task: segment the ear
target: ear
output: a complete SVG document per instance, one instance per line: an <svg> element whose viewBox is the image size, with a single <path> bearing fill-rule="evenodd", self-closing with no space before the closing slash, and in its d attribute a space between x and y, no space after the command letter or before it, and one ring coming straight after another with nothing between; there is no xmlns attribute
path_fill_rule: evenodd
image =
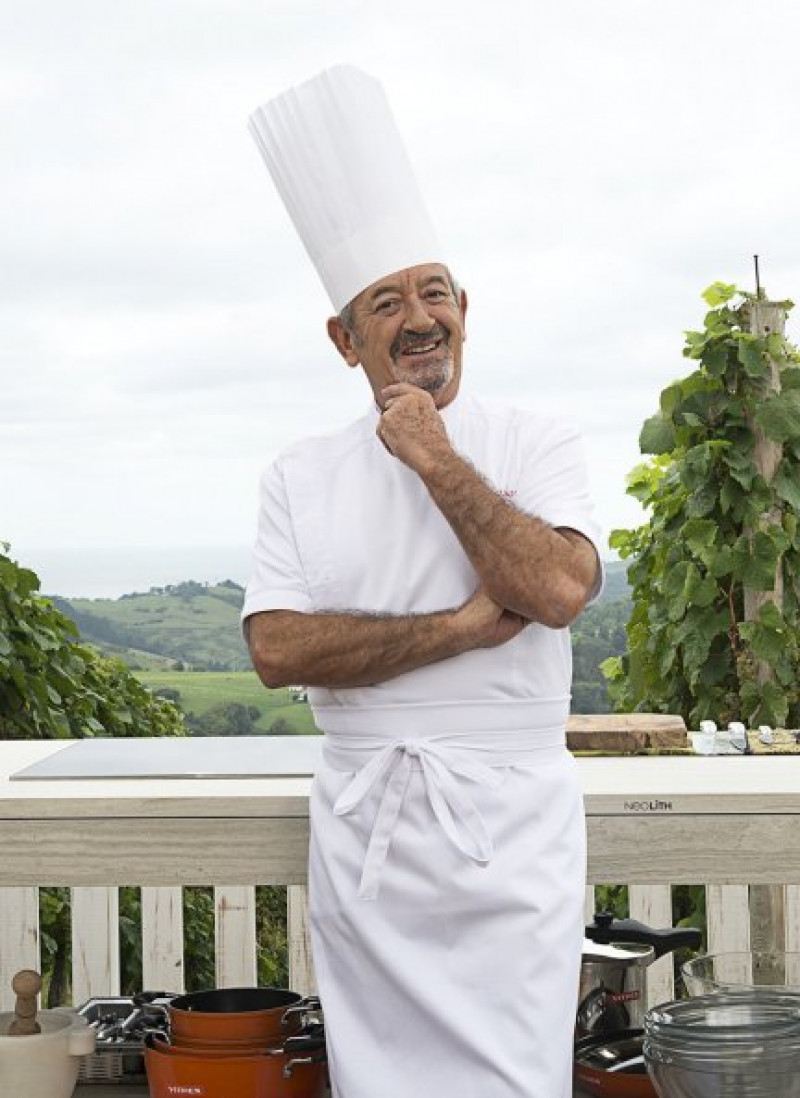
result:
<svg viewBox="0 0 800 1098"><path fill-rule="evenodd" d="M466 326L465 321L468 305L468 300L466 292L462 289L460 293L459 306L461 314L462 322L463 338L466 339Z"/></svg>
<svg viewBox="0 0 800 1098"><path fill-rule="evenodd" d="M355 343L352 332L345 328L338 316L331 316L327 322L327 333L337 350L344 359L348 366L354 367L360 364L360 358L355 347Z"/></svg>

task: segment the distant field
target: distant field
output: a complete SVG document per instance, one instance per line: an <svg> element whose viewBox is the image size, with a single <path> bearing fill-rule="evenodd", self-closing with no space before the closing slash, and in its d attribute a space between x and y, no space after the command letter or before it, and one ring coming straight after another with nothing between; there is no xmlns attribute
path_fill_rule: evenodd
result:
<svg viewBox="0 0 800 1098"><path fill-rule="evenodd" d="M316 730L309 705L294 701L288 689L269 690L261 684L254 672L207 672L144 671L135 673L137 678L152 690L167 687L178 691L181 710L201 715L213 706L234 702L258 708L262 714L254 726L265 733L277 718L284 718L298 734L315 734Z"/></svg>

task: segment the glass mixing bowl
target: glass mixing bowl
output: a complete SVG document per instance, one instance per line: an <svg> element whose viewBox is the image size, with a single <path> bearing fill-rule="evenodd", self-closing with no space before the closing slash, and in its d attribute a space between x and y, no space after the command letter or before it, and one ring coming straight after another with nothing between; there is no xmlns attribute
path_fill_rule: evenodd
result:
<svg viewBox="0 0 800 1098"><path fill-rule="evenodd" d="M649 1011L645 1018L644 1060L659 1098L800 1098L800 996L745 989L737 992L717 991L710 995L664 1004Z"/></svg>
<svg viewBox="0 0 800 1098"><path fill-rule="evenodd" d="M681 974L687 991L690 996L706 995L723 990L735 990L747 988L761 988L775 992L784 992L800 994L800 952L781 952L751 951L747 952L722 952L700 956L681 965Z"/></svg>

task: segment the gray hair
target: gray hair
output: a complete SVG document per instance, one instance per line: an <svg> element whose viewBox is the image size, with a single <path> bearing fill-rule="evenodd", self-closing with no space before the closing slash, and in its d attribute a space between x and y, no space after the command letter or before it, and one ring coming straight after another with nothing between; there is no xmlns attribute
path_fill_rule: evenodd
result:
<svg viewBox="0 0 800 1098"><path fill-rule="evenodd" d="M354 304L356 299L353 299L344 306L338 315L338 318L343 327L348 333L355 334L355 317ZM460 300L461 290L461 286L452 274L448 268L445 268L452 293L456 301Z"/></svg>

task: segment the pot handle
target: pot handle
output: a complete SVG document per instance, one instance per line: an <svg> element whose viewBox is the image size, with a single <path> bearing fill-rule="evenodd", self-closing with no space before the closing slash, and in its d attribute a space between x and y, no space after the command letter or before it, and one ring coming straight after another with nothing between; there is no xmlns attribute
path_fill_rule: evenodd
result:
<svg viewBox="0 0 800 1098"><path fill-rule="evenodd" d="M88 1025L85 1019L81 1017L71 1027L68 1038L68 1055L73 1056L81 1056L93 1053L96 1046L96 1030Z"/></svg>
<svg viewBox="0 0 800 1098"><path fill-rule="evenodd" d="M615 919L611 912L596 912L594 923L585 928L586 937L598 944L605 944L631 942L653 946L657 958L682 947L700 949L702 942L702 934L698 928L667 928L658 930L632 919Z"/></svg>
<svg viewBox="0 0 800 1098"><path fill-rule="evenodd" d="M133 1005L137 1007L148 1006L152 1004L158 999L173 999L180 996L182 992L152 991L142 991L133 995L132 999Z"/></svg>
<svg viewBox="0 0 800 1098"><path fill-rule="evenodd" d="M299 1065L321 1064L325 1062L324 1058L320 1057L310 1056L304 1057L294 1058L288 1061L283 1068L283 1077L287 1079L292 1077L294 1068Z"/></svg>
<svg viewBox="0 0 800 1098"><path fill-rule="evenodd" d="M303 1014L321 1010L321 1003L319 997L309 996L299 1002L285 1011L281 1019L281 1024L284 1028L289 1022L290 1018L297 1014Z"/></svg>
<svg viewBox="0 0 800 1098"><path fill-rule="evenodd" d="M292 1056L296 1053L318 1051L326 1049L326 1042L324 1032L320 1032L296 1037L287 1038L284 1042L281 1051L286 1054Z"/></svg>

